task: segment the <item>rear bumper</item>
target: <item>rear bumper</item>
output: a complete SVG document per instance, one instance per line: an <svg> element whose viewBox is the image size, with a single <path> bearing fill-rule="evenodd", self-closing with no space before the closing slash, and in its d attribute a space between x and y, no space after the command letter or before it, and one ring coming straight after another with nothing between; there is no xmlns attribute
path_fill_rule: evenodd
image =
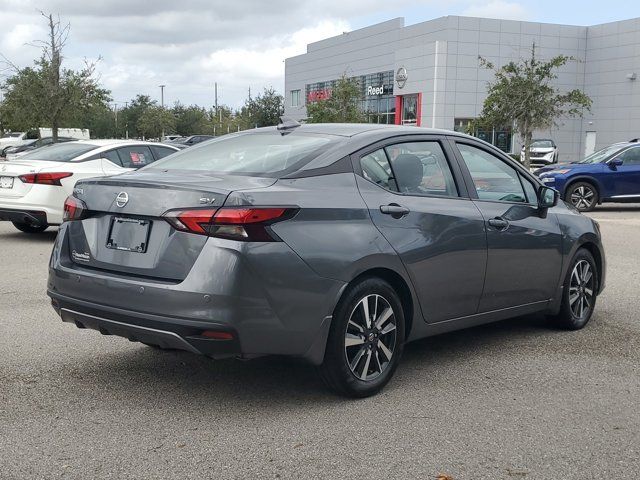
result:
<svg viewBox="0 0 640 480"><path fill-rule="evenodd" d="M24 209L12 209L0 207L0 221L10 221L20 223L26 223L35 226L45 225L48 223L47 214L45 211Z"/></svg>
<svg viewBox="0 0 640 480"><path fill-rule="evenodd" d="M69 255L69 222L60 227L49 264L48 295L52 298L54 307L63 320L81 326L139 341L186 350L219 358L233 356L248 358L266 355L282 355L302 357L316 364L322 361L332 312L345 286L344 282L319 276L282 242L252 244L212 238L208 239L184 280L164 281L142 276L93 268L74 262ZM204 331L231 332L234 341L215 341L201 336Z"/></svg>
<svg viewBox="0 0 640 480"><path fill-rule="evenodd" d="M53 307L64 322L73 323L79 328L87 328L96 330L105 335L114 335L126 338L130 340L159 346L163 348L171 348L209 356L216 359L241 356L241 350L237 333L223 325L218 325L212 322L197 322L146 314L142 314L111 307L93 305L89 303L70 298L48 291ZM201 336L204 331L225 332L233 338L227 339L214 339Z"/></svg>

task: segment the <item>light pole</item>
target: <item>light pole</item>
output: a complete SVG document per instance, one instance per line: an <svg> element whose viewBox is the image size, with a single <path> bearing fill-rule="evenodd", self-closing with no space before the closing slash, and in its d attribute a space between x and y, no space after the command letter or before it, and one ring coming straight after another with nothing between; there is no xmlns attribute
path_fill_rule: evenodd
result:
<svg viewBox="0 0 640 480"><path fill-rule="evenodd" d="M166 85L162 84L163 85L159 85L159 86L161 90L161 103L162 113L164 113L164 89ZM162 141L165 135L164 127L164 123L162 126L162 132L161 141Z"/></svg>

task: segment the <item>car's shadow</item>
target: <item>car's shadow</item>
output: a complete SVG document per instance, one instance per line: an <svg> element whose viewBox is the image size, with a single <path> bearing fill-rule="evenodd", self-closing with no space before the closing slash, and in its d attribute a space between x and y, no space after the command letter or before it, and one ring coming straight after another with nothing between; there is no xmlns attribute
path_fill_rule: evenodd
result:
<svg viewBox="0 0 640 480"><path fill-rule="evenodd" d="M311 402L329 404L343 401L338 397L328 392L319 379L313 366L294 359L278 357L266 357L246 362L234 360L214 360L185 352L160 350L137 344L128 350L100 354L84 367L75 363L72 369L64 374L66 381L76 383L77 374L79 390L85 388L83 379L88 376L111 390L116 389L121 391L117 396L135 404L166 403L167 408L185 400L202 408L229 402L252 405L266 403L295 409ZM555 335L544 316L538 315L524 317L428 338L407 345L402 362L393 381L384 392L406 387L410 383L425 378L442 377L448 368L460 368L460 362L465 362L488 351L517 352L519 342L528 341L533 337Z"/></svg>
<svg viewBox="0 0 640 480"><path fill-rule="evenodd" d="M598 205L594 210L589 213L610 212L640 212L640 204L636 203L631 204L617 203L606 203L602 205Z"/></svg>
<svg viewBox="0 0 640 480"><path fill-rule="evenodd" d="M17 230L13 231L0 232L0 240L11 240L18 241L21 243L52 243L55 241L58 231L58 227L51 227L44 232L36 233L25 233Z"/></svg>

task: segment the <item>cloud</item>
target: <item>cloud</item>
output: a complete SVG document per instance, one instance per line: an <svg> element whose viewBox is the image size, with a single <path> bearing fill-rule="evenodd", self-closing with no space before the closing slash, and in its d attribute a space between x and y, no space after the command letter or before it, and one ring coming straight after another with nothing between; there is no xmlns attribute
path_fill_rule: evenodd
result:
<svg viewBox="0 0 640 480"><path fill-rule="evenodd" d="M500 0L494 0L484 3L477 3L470 6L462 11L462 15L466 16L515 20L531 20L531 14L524 6L519 3Z"/></svg>

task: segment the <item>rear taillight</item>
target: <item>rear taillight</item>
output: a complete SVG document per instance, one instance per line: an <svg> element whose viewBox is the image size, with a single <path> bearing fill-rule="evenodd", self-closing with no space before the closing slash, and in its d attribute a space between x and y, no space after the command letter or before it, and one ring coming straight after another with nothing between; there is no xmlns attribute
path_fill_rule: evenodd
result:
<svg viewBox="0 0 640 480"><path fill-rule="evenodd" d="M70 172L46 172L44 173L33 173L21 175L19 177L22 182L29 184L35 184L50 185L61 186L61 180L69 177L74 174Z"/></svg>
<svg viewBox="0 0 640 480"><path fill-rule="evenodd" d="M64 206L63 217L63 221L67 221L78 220L85 218L88 210L86 204L82 201L73 196L69 196L65 201Z"/></svg>
<svg viewBox="0 0 640 480"><path fill-rule="evenodd" d="M290 207L235 207L233 208L174 210L166 212L162 217L178 230L205 235L243 241L257 241L262 242L280 240L267 228L274 223L291 218L299 209Z"/></svg>

